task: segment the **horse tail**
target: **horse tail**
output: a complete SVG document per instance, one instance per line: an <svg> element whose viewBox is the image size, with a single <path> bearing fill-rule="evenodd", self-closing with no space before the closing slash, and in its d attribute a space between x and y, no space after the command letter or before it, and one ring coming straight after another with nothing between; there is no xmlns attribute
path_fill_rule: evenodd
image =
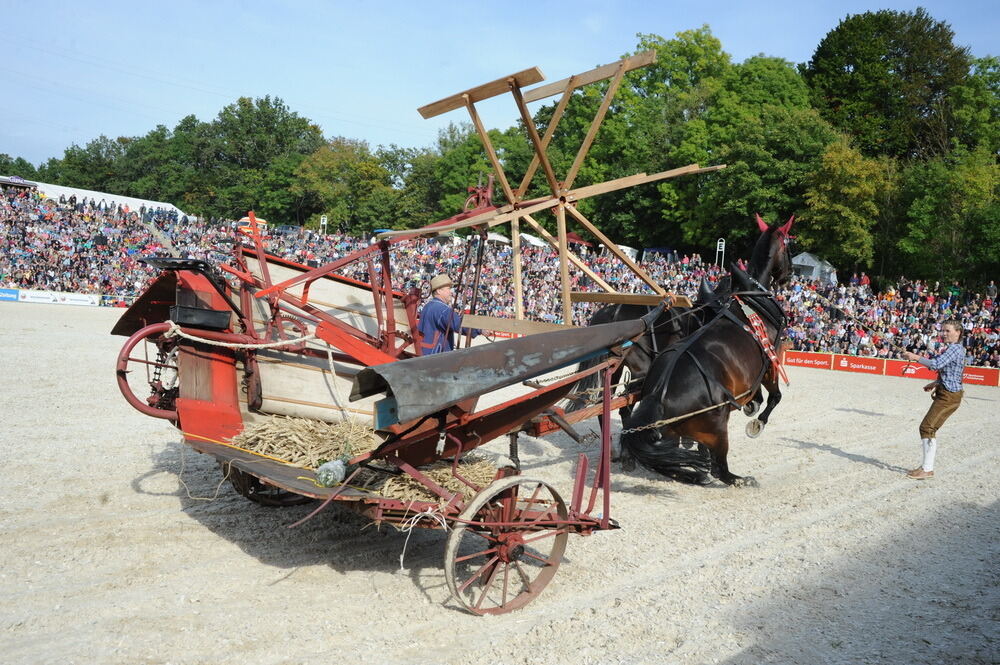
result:
<svg viewBox="0 0 1000 665"><path fill-rule="evenodd" d="M621 440L621 445L641 466L661 475L683 482L705 484L711 482L712 461L708 448L702 444L679 437L656 438L652 436L625 436Z"/></svg>

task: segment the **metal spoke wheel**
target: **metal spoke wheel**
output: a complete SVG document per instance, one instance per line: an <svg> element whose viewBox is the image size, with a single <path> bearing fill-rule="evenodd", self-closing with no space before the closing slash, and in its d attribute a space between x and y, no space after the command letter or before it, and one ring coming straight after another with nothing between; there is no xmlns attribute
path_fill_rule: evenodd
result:
<svg viewBox="0 0 1000 665"><path fill-rule="evenodd" d="M497 480L480 492L459 516L448 538L445 554L445 576L453 596L463 607L476 614L500 614L520 608L538 596L554 576L561 562L568 538L567 511L564 501L552 487L541 481L514 476Z"/></svg>
<svg viewBox="0 0 1000 665"><path fill-rule="evenodd" d="M314 501L315 499L263 483L256 477L224 462L220 462L220 467L237 493L254 502L264 506L273 507L284 507L300 505Z"/></svg>

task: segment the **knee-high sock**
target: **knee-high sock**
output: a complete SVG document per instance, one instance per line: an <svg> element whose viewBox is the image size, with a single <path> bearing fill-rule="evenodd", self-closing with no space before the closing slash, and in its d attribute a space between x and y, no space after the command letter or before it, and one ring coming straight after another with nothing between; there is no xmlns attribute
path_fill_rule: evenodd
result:
<svg viewBox="0 0 1000 665"><path fill-rule="evenodd" d="M934 461L936 450L936 438L922 438L923 450L923 460L922 469L927 472L932 472L934 467Z"/></svg>

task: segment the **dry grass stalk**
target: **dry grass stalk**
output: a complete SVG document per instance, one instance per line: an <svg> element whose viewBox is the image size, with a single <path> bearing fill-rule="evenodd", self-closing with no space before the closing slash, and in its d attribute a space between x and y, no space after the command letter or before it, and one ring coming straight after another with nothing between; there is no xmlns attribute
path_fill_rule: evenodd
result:
<svg viewBox="0 0 1000 665"><path fill-rule="evenodd" d="M279 459L292 465L307 468L316 468L322 460L333 460L343 455L358 455L373 449L381 442L371 428L350 420L334 423L298 418L277 416L249 427L231 440L232 445L263 455Z"/></svg>
<svg viewBox="0 0 1000 665"><path fill-rule="evenodd" d="M313 469L319 466L321 460L333 460L345 455L358 455L372 450L381 442L372 429L362 424L351 421L333 423L292 417L274 416L266 421L248 427L231 441L232 445L259 454L278 459L295 466ZM419 501L434 502L441 499L407 474L386 476L365 470L352 484L359 484L384 497L404 501ZM460 492L467 501L475 492L453 476L451 462L439 461L421 469L422 473L450 492ZM459 465L459 473L474 484L485 486L493 480L497 469L492 463L482 457L466 456Z"/></svg>

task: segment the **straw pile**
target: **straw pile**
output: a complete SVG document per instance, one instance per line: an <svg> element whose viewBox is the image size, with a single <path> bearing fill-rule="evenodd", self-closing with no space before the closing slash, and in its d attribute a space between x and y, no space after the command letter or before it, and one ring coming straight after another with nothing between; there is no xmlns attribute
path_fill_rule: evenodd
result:
<svg viewBox="0 0 1000 665"><path fill-rule="evenodd" d="M315 469L326 461L363 454L372 450L381 442L372 429L360 423L349 421L334 423L291 417L275 416L264 422L250 426L231 440L233 446L304 468ZM366 488L384 497L404 501L444 501L407 474L390 475L365 469L351 483ZM461 493L467 501L474 494L473 490L453 476L451 462L439 461L420 469L423 474L448 491ZM458 472L469 481L480 486L488 485L496 475L496 468L489 460L473 455L465 455L459 465Z"/></svg>
<svg viewBox="0 0 1000 665"><path fill-rule="evenodd" d="M334 460L344 455L354 456L373 450L380 442L373 430L359 423L350 420L334 423L298 418L277 416L246 428L230 442L235 446L265 456L278 459L294 466L316 469L323 461Z"/></svg>

